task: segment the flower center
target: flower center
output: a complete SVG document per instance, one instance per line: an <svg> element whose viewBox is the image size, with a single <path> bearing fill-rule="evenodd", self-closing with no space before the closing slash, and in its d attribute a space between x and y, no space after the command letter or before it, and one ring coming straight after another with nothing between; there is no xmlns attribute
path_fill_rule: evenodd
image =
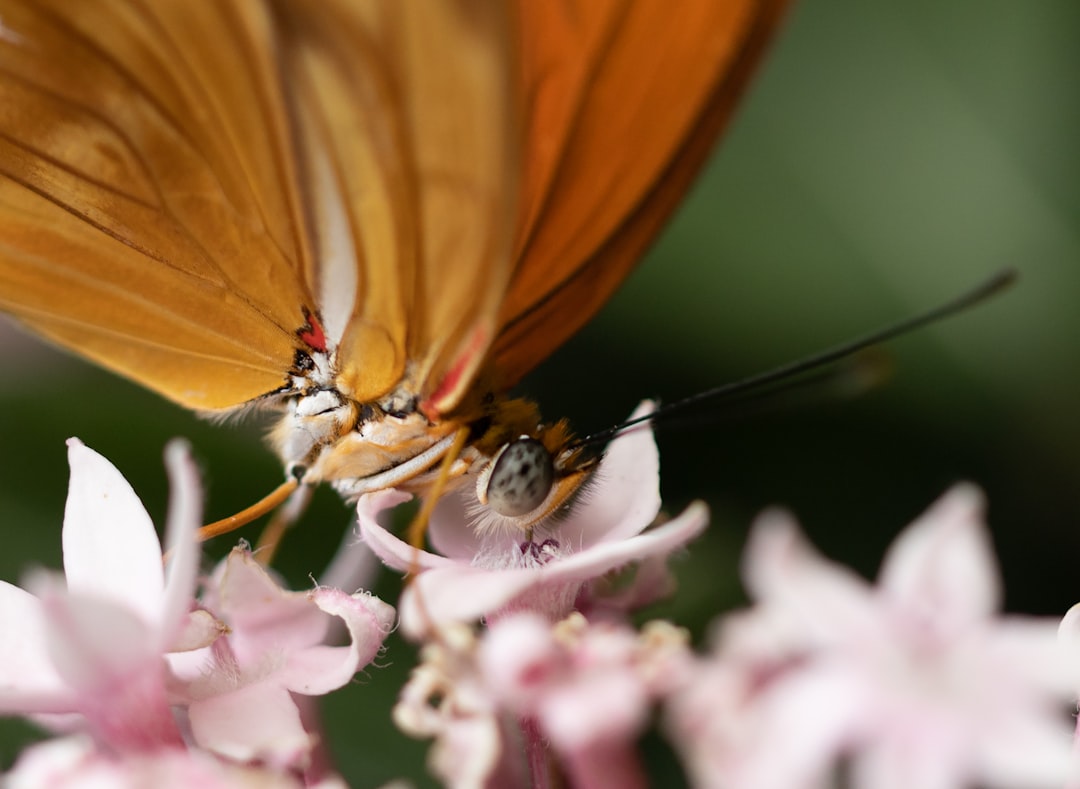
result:
<svg viewBox="0 0 1080 789"><path fill-rule="evenodd" d="M520 543L519 548L522 559L522 563L526 566L543 566L560 554L560 544L556 539L548 538L539 543L531 540Z"/></svg>

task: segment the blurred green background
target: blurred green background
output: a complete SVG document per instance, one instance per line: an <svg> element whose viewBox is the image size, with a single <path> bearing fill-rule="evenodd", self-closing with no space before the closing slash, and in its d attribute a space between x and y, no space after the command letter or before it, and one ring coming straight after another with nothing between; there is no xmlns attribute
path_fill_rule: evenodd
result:
<svg viewBox="0 0 1080 789"><path fill-rule="evenodd" d="M646 614L676 618L701 638L709 619L740 600L737 555L754 514L776 502L793 509L821 550L871 576L894 535L957 479L985 487L1010 610L1059 616L1080 597L1080 416L1080 242L1080 5L1073 0L881 0L810 0L796 7L732 128L678 218L635 276L601 315L536 372L522 389L538 398L548 416L568 415L585 432L622 419L643 396L671 400L790 360L931 306L1008 264L1021 270L1020 286L991 304L888 346L896 372L887 384L855 400L810 398L765 413L739 416L717 409L694 422L659 429L666 501L673 512L697 496L712 503L711 532L678 561L681 588L676 599ZM189 437L206 472L209 519L232 513L265 493L281 478L277 462L262 446L258 426L211 426L131 385L15 334L3 336L0 387L0 522L4 530L0 577L16 582L29 565L60 566L59 537L67 480L64 438L76 435L117 463L159 521L167 499L160 450L173 435ZM374 786L400 775L422 782L425 746L396 735L387 712L412 660L409 648L394 640L383 664L327 703L328 729L344 773L355 787ZM284 555L284 570L299 589L321 570L350 519L345 507L324 490ZM8 765L29 730L3 722L0 761ZM657 745L653 765L659 784L675 775L670 758ZM394 600L397 582L384 576L378 592Z"/></svg>

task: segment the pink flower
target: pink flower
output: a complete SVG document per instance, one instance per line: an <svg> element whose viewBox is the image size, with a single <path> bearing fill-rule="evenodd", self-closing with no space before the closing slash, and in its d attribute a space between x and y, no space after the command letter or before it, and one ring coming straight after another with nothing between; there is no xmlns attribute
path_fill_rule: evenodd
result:
<svg viewBox="0 0 1080 789"><path fill-rule="evenodd" d="M1059 636L1062 640L1076 648L1080 648L1080 602L1070 608L1059 625ZM1080 789L1080 718L1077 718L1073 738L1073 768L1066 789Z"/></svg>
<svg viewBox="0 0 1080 789"><path fill-rule="evenodd" d="M315 716L303 700L343 686L377 654L393 621L394 609L373 597L324 588L302 593L284 592L247 551L234 550L205 585L201 606L194 599L198 558L196 537L201 505L196 472L182 445L170 445L165 456L174 489L168 521L169 561L165 566L154 527L131 487L105 459L73 439L68 443L72 474L63 532L65 581L40 572L32 584L38 595L0 583L0 712L29 716L53 729L89 734L34 747L4 785L230 785L230 780L270 782L276 785L339 785L311 728ZM349 636L344 647L325 644L331 623L340 623ZM243 770L227 766L232 761L259 765L259 769ZM175 773L192 781L169 784L164 777Z"/></svg>
<svg viewBox="0 0 1080 789"><path fill-rule="evenodd" d="M491 626L479 651L479 666L497 704L515 714L524 724L525 737L539 737L533 748L549 742L572 786L584 789L627 789L644 785L644 773L636 753L636 742L646 729L654 702L666 695L689 667L688 634L665 622L652 622L639 634L626 625L609 622L591 624L580 614L574 614L554 627L536 614L522 613L503 618Z"/></svg>
<svg viewBox="0 0 1080 789"><path fill-rule="evenodd" d="M120 755L105 755L84 737L67 737L32 746L21 754L12 771L3 778L6 789L119 789L192 789L299 789L304 786L296 777L255 766L231 764L217 759L206 753L170 749L146 753L139 752ZM336 781L320 785L325 789L344 789L344 783Z"/></svg>
<svg viewBox="0 0 1080 789"><path fill-rule="evenodd" d="M886 557L877 588L815 554L788 515L765 514L755 526L745 558L746 583L758 606L723 623L714 655L703 663L670 708L670 730L698 784L713 786L802 787L819 786L838 757L850 753L853 785L875 789L967 787L974 784L996 787L1061 786L1069 767L1069 730L1061 712L1075 686L1078 666L1058 641L1054 622L999 616L1000 590L991 544L982 521L983 499L973 486L958 486L949 492L896 540Z"/></svg>
<svg viewBox="0 0 1080 789"><path fill-rule="evenodd" d="M86 730L104 747L121 752L184 744L166 697L167 651L205 646L221 634L217 623L206 612L191 612L198 558L194 535L201 515L197 474L183 446L172 443L165 454L173 489L167 528L171 553L167 568L163 570L162 551L152 523L131 487L110 463L74 438L68 441L71 476L63 530L65 581L41 572L31 580L37 595L0 582L0 712L36 716L45 723Z"/></svg>
<svg viewBox="0 0 1080 789"><path fill-rule="evenodd" d="M613 441L586 491L566 516L538 528L532 542L523 541L521 534L475 529L466 512L463 495L447 495L435 508L430 527L430 541L442 555L415 550L378 524L378 514L408 498L394 491L361 496L358 508L361 536L387 565L402 572L422 570L400 599L401 626L406 633L419 637L434 623L473 621L485 615L489 621L516 610L538 611L550 621L557 621L585 602L592 581L630 563L641 562L650 569L647 577L661 587L667 578L655 570L655 559L668 556L700 534L708 523L705 505L696 502L677 518L649 530L660 509L657 450L649 428L632 428ZM647 413L651 406L645 403L634 415Z"/></svg>
<svg viewBox="0 0 1080 789"><path fill-rule="evenodd" d="M476 659L478 641L470 627L452 623L442 629L439 639L426 643L421 653L421 661L402 690L393 712L394 723L405 733L416 738L435 738L428 759L429 770L450 789L469 789L491 785L516 786L525 782L524 764L516 772L508 754L507 741L511 739L510 730L501 719L495 700L479 670ZM502 780L497 782L492 778L501 772Z"/></svg>
<svg viewBox="0 0 1080 789"><path fill-rule="evenodd" d="M340 590L320 587L308 592L286 592L247 550L234 549L207 581L202 603L228 626L228 635L200 652L173 657L174 668L184 681L178 692L187 705L192 738L200 746L237 761L259 760L284 768L307 768L316 739L307 729L295 696L321 696L346 684L377 655L394 621L394 608L365 592L349 595ZM348 643L340 647L324 643L335 620L341 620L348 633Z"/></svg>
<svg viewBox="0 0 1080 789"><path fill-rule="evenodd" d="M571 786L583 789L632 789L643 785L644 773L636 755L636 742L647 727L654 703L676 688L691 662L686 633L665 622L651 623L639 634L623 623L608 622L591 624L579 612L554 625L533 611L507 615L476 636L468 627L451 624L423 648L423 660L402 692L393 717L401 729L414 736L435 738L429 761L433 773L451 787L502 786L558 786L553 763Z"/></svg>

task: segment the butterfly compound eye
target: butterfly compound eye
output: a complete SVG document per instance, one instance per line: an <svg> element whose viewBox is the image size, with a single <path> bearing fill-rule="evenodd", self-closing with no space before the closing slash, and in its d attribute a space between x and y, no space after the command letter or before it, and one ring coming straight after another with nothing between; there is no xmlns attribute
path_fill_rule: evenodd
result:
<svg viewBox="0 0 1080 789"><path fill-rule="evenodd" d="M528 437L522 437L505 445L495 458L494 465L487 481L486 493L487 503L498 514L509 517L525 515L540 506L548 496L554 480L554 465L550 454L539 440Z"/></svg>

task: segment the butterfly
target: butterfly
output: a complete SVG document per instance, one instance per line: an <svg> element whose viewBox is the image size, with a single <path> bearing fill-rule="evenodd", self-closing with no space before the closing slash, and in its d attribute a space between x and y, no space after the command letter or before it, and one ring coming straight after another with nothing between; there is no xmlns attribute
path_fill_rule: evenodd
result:
<svg viewBox="0 0 1080 789"><path fill-rule="evenodd" d="M327 482L348 498L391 486L430 492L469 481L498 525L528 529L568 503L597 461L574 444L566 422L543 423L535 404L506 392L592 316L623 280L678 203L727 120L784 9L784 0L519 0L237 0L193 3L187 0L0 0L0 306L30 330L200 413L224 415L262 409L278 414L269 440L285 466L287 491Z"/></svg>

